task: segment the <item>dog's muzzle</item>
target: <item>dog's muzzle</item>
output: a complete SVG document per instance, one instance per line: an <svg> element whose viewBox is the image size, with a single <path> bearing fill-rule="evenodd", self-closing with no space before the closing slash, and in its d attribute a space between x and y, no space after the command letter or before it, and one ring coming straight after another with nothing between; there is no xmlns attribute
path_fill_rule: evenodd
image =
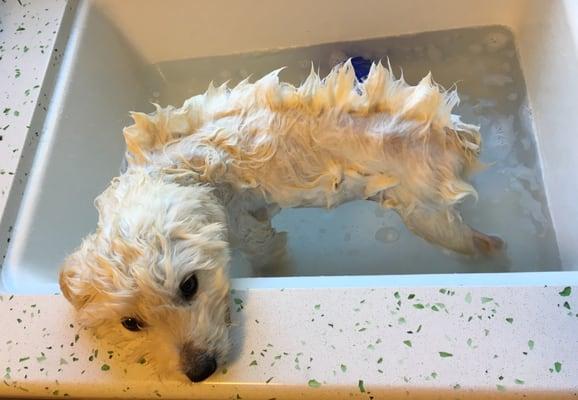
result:
<svg viewBox="0 0 578 400"><path fill-rule="evenodd" d="M182 369L185 375L193 382L200 382L206 379L216 371L217 367L217 362L215 357L204 350L200 350L189 344L183 346L181 358Z"/></svg>

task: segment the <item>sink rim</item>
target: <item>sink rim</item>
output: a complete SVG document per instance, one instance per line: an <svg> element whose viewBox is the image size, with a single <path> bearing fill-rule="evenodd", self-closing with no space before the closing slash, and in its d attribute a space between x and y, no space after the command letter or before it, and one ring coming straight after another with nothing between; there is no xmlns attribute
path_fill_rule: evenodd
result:
<svg viewBox="0 0 578 400"><path fill-rule="evenodd" d="M298 289L302 290L366 288L404 288L413 287L417 288L432 287L446 288L467 287L519 287L578 286L578 271L546 271L542 272L514 272L480 273L463 273L396 275L351 275L317 276L265 277L231 278L231 287L235 290L273 290ZM59 294L60 290L57 282L48 282L44 285L35 285L42 291L12 290L11 284L7 286L3 275L0 284L0 294L37 295L48 295Z"/></svg>

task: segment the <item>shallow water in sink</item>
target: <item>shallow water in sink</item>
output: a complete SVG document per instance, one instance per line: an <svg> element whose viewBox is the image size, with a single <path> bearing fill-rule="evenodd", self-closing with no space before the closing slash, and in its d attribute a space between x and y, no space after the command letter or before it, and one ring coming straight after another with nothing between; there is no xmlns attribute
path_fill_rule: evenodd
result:
<svg viewBox="0 0 578 400"><path fill-rule="evenodd" d="M265 52L167 62L152 66L148 72L151 81L163 82L151 89L150 100L165 105L179 105L190 96L204 91L211 80L218 84L227 80L234 84L251 74L255 79L282 66L289 67L280 74L283 80L297 84L304 80L313 64L324 74L335 64L351 56L361 56L374 60L389 60L397 76L402 72L407 81L414 84L431 70L436 81L447 88L456 85L462 101L455 111L466 121L480 125L483 138L482 160L491 164L489 168L473 177L473 182L479 193L478 203L469 198L461 207L466 221L479 230L501 236L507 243L507 257L496 259L471 259L450 254L428 244L407 231L396 214L382 210L373 203L360 201L347 204L331 211L315 209L292 209L283 211L273 220L277 229L289 232L289 262L280 268L260 272L265 275L287 276L444 273L464 272L543 271L560 269L560 260L546 199L524 79L517 56L514 37L507 29L500 27L485 27L426 33L408 36L332 44ZM251 276L252 272L244 260L236 256L233 267L233 276Z"/></svg>

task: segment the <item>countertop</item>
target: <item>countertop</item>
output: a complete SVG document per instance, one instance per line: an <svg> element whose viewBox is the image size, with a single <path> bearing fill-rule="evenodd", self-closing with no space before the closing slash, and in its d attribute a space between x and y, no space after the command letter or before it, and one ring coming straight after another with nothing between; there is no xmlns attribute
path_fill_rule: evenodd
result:
<svg viewBox="0 0 578 400"><path fill-rule="evenodd" d="M236 305L233 320L234 355L232 361L203 384L191 384L177 378L160 380L150 365L123 362L123 350L78 327L72 309L62 296L0 296L0 313L4 325L0 333L0 367L3 378L0 396L200 398L261 399L308 398L400 398L575 398L578 393L578 287L534 287L383 288L263 289L237 290L230 296ZM66 37L58 28L63 18L70 18L73 11L64 0L1 0L0 12L0 255L4 253L38 140L42 137L43 116Z"/></svg>
<svg viewBox="0 0 578 400"><path fill-rule="evenodd" d="M70 308L62 296L1 297L0 308L6 326L0 333L0 367L4 376L0 394L96 397L119 396L131 397L280 399L349 397L370 399L383 397L456 399L467 398L572 398L578 396L578 341L578 288L433 288L319 289L315 290L291 289L234 291L231 298L238 305L233 313L234 359L203 384L191 384L182 380L158 380L152 367L145 364L123 362L123 350L78 327Z"/></svg>

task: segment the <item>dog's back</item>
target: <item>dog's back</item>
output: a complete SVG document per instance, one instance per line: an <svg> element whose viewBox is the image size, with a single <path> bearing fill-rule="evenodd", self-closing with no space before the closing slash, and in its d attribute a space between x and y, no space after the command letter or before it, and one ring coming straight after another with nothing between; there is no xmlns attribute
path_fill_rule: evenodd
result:
<svg viewBox="0 0 578 400"><path fill-rule="evenodd" d="M159 107L154 115L134 114L135 124L125 129L129 163L142 164L160 161L167 166L185 165L200 173L201 179L213 183L225 181L239 188L257 188L269 199L285 207L308 206L333 206L352 199L372 197L386 189L402 186L418 197L433 197L452 204L474 190L462 179L476 165L480 141L479 132L475 126L462 123L450 111L458 100L456 93L443 93L431 80L429 75L416 86L410 86L401 79L395 80L391 72L380 65L374 65L365 81L358 83L350 63L344 63L322 80L313 72L303 85L297 88L279 81L277 70L253 84L243 82L233 89L210 87L205 94L191 98L179 109Z"/></svg>

